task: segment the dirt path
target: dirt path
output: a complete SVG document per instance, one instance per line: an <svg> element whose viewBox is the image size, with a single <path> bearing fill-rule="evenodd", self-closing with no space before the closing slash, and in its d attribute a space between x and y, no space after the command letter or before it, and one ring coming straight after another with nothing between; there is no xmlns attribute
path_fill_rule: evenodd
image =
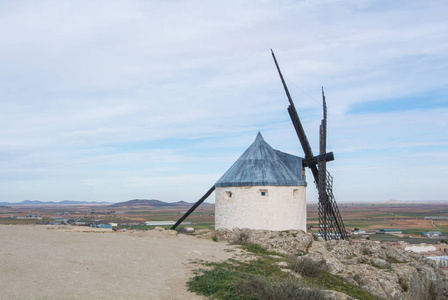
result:
<svg viewBox="0 0 448 300"><path fill-rule="evenodd" d="M436 226L434 221L432 220L431 219L431 223L434 228L439 229L440 229L440 228Z"/></svg>
<svg viewBox="0 0 448 300"><path fill-rule="evenodd" d="M205 299L187 291L185 283L192 275L192 270L195 266L189 263L193 260L219 261L227 259L240 252L235 247L225 244L183 235L173 236L167 231L130 232L122 233L69 232L64 229L55 229L44 226L0 226L0 299Z"/></svg>

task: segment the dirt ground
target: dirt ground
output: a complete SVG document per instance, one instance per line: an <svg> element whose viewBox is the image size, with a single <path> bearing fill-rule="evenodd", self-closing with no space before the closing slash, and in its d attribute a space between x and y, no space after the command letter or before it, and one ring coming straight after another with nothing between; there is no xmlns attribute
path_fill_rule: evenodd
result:
<svg viewBox="0 0 448 300"><path fill-rule="evenodd" d="M0 299L207 299L187 292L186 281L193 276L191 271L198 266L190 262L195 260L216 261L225 260L241 252L233 246L184 235L173 235L168 231L126 232L122 233L108 232L86 232L72 231L68 228L43 226L16 226L0 225Z"/></svg>

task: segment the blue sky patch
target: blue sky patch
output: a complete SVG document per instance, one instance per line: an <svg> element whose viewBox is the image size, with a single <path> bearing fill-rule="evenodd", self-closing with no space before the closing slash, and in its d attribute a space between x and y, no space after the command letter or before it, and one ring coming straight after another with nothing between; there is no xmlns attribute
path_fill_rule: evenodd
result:
<svg viewBox="0 0 448 300"><path fill-rule="evenodd" d="M347 114L381 113L397 111L422 110L427 110L441 108L448 108L448 92L445 90L439 90L424 94L413 96L393 99L374 101L370 101L352 104L347 110Z"/></svg>

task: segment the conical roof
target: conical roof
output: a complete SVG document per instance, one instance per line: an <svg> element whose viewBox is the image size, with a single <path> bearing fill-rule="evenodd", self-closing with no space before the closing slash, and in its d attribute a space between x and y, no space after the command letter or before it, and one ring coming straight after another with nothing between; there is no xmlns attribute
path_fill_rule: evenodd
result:
<svg viewBox="0 0 448 300"><path fill-rule="evenodd" d="M275 150L265 141L259 132L253 143L229 169L215 184L216 187L245 186L306 186L306 182L302 175L302 158Z"/></svg>

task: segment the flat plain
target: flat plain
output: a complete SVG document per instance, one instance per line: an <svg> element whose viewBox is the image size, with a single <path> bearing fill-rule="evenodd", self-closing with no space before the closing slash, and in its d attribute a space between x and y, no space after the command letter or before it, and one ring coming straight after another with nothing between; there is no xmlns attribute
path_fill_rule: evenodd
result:
<svg viewBox="0 0 448 300"><path fill-rule="evenodd" d="M183 203L175 206L150 206L146 205L136 206L121 206L115 207L108 205L45 205L0 207L0 224L42 224L54 222L55 218L72 218L78 221L85 221L89 222L95 220L104 223L114 222L124 227L138 226L142 229L141 225L146 221L177 221L188 209L192 204ZM426 231L440 231L448 236L448 201L406 202L391 201L389 202L374 202L340 203L338 205L347 230L356 228L370 230L377 230L385 228L401 228L405 233L416 234ZM203 228L214 229L214 203L204 203L185 220L185 226L191 226L197 229ZM317 228L318 220L318 208L317 203L307 203L307 222L312 232ZM40 215L41 220L13 218L13 216L24 216L27 215Z"/></svg>

